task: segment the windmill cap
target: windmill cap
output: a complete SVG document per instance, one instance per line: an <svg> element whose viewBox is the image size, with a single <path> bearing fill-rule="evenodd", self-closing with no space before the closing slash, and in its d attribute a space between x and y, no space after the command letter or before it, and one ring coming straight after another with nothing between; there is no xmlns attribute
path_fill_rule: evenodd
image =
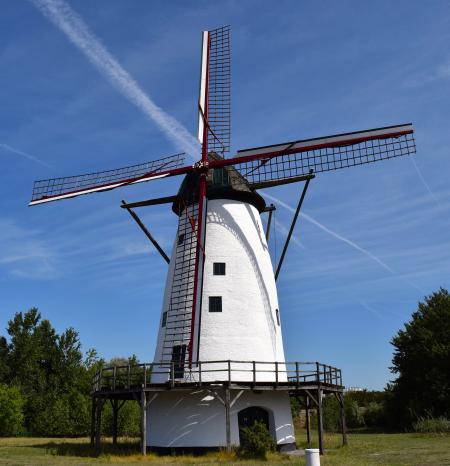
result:
<svg viewBox="0 0 450 466"><path fill-rule="evenodd" d="M207 199L226 199L249 203L262 212L266 206L265 200L255 191L250 188L248 182L242 174L233 166L209 169L207 179L207 188L206 195ZM201 176L197 173L193 172L187 174L182 182L178 192L177 199L172 205L173 212L180 216L185 207L198 202L199 182ZM223 159L217 153L212 152L208 156L209 160L216 160Z"/></svg>

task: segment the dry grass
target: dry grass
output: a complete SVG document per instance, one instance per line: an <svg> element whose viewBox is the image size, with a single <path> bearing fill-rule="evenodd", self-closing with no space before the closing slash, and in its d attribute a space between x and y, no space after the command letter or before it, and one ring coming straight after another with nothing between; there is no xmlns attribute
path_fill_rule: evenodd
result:
<svg viewBox="0 0 450 466"><path fill-rule="evenodd" d="M272 453L266 462L238 460L235 455L224 452L211 453L203 456L194 456L190 455L176 456L150 454L144 457L138 453L138 442L133 439L122 439L116 448L107 440L100 451L93 450L86 439L7 438L0 440L0 465L23 466L62 465L124 464L129 465L160 464L183 465L187 464L204 465L226 464L231 465L283 464L296 465L305 465L304 457L291 457ZM336 434L327 434L325 440L328 453L321 460L322 466L375 466L379 465L400 466L450 466L450 435L410 434L369 434L359 433L349 435L349 446L340 448L340 437ZM307 446L300 441L304 438L304 432L298 432L298 446Z"/></svg>

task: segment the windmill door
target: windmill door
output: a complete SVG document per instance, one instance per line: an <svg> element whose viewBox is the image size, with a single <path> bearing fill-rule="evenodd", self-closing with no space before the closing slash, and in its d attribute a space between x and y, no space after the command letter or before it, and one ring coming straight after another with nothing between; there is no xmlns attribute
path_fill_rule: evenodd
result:
<svg viewBox="0 0 450 466"><path fill-rule="evenodd" d="M172 358L171 360L174 365L174 378L184 378L184 365L186 353L186 345L175 345L172 349Z"/></svg>
<svg viewBox="0 0 450 466"><path fill-rule="evenodd" d="M257 406L253 406L242 410L238 414L238 419L240 442L241 440L241 432L243 428L248 427L252 427L255 422L262 422L266 427L269 432L269 415L268 411L263 408Z"/></svg>

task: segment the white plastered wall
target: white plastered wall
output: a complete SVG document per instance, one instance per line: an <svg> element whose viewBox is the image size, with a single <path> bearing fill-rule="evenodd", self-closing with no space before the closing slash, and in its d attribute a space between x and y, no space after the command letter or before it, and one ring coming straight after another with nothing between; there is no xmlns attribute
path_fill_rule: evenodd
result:
<svg viewBox="0 0 450 466"><path fill-rule="evenodd" d="M200 332L198 361L221 361L225 360L269 362L273 364L257 364L256 381L275 381L275 361L280 362L278 380L287 380L284 371L284 354L281 329L277 319L276 311L279 307L273 269L262 223L259 212L253 205L235 200L219 199L207 201L205 256L203 282L202 303L200 315ZM241 365L234 362L231 366L233 380L253 380L252 364ZM162 313L168 309L174 270L172 259L169 267L164 296ZM165 329L160 324L154 362L160 362ZM209 296L222 296L222 312L209 312ZM228 371L203 373L202 380L224 380L228 378ZM213 275L213 262L224 262L226 266L226 276ZM226 364L203 364L202 370L227 368ZM152 376L152 382L161 382L169 377L162 374ZM176 238L171 256L176 252ZM189 380L197 378L195 372ZM194 372L198 369L193 367Z"/></svg>
<svg viewBox="0 0 450 466"><path fill-rule="evenodd" d="M204 276L203 283L199 361L218 361L222 360L284 362L284 354L281 331L275 311L279 308L273 270L263 227L259 213L255 207L247 203L230 200L208 200ZM252 379L251 365L232 364L232 375L234 380ZM257 372L257 380L274 380L274 364L264 365L258 364L256 368L260 371L265 369L269 372ZM222 312L209 312L209 296L222 296ZM226 266L226 276L213 275L213 262L224 262ZM212 378L218 380L226 378L227 372L213 374L205 379ZM282 373L279 380L284 378ZM242 369L238 376L238 369Z"/></svg>
<svg viewBox="0 0 450 466"><path fill-rule="evenodd" d="M188 392L160 392L150 403L147 413L147 445L151 447L226 447L226 426L224 405L213 395L205 389ZM287 392L273 391L266 391L258 394L248 391L231 390L231 401L238 397L231 409L230 418L231 444L239 446L239 435L238 414L241 410L251 406L257 406L266 409L269 413L269 426L272 436L278 445L291 444L295 442L289 398ZM219 390L218 394L223 399L224 394Z"/></svg>

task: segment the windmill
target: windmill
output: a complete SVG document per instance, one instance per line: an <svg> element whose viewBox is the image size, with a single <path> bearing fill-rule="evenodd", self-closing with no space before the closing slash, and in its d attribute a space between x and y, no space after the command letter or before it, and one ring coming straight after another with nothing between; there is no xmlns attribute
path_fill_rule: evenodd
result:
<svg viewBox="0 0 450 466"><path fill-rule="evenodd" d="M203 32L198 119L198 136L201 146L200 160L193 165L185 163L185 153L119 169L34 182L31 206L169 177L184 176L178 193L166 197L122 204L138 223L169 265L151 379L153 386L166 383L209 383L210 398L200 390L189 392L163 391L145 405L150 418L147 444L156 448L216 447L231 443L239 443L239 428L257 418L266 422L279 448L288 448L294 441L288 393L284 391L237 390L229 406L234 406L233 413L228 410L227 433L220 426L214 400L221 398L214 388L223 381L242 383L281 383L290 381L284 355L276 283L296 220L310 182L318 173L371 163L416 152L412 124L406 124L245 149L230 157L231 102L230 83L230 27L225 27ZM274 272L267 244L273 206L268 206L257 190L294 182L305 182L280 261ZM168 203L178 218L178 227L170 259L141 222L134 209ZM268 229L264 231L260 215L268 212Z"/></svg>

